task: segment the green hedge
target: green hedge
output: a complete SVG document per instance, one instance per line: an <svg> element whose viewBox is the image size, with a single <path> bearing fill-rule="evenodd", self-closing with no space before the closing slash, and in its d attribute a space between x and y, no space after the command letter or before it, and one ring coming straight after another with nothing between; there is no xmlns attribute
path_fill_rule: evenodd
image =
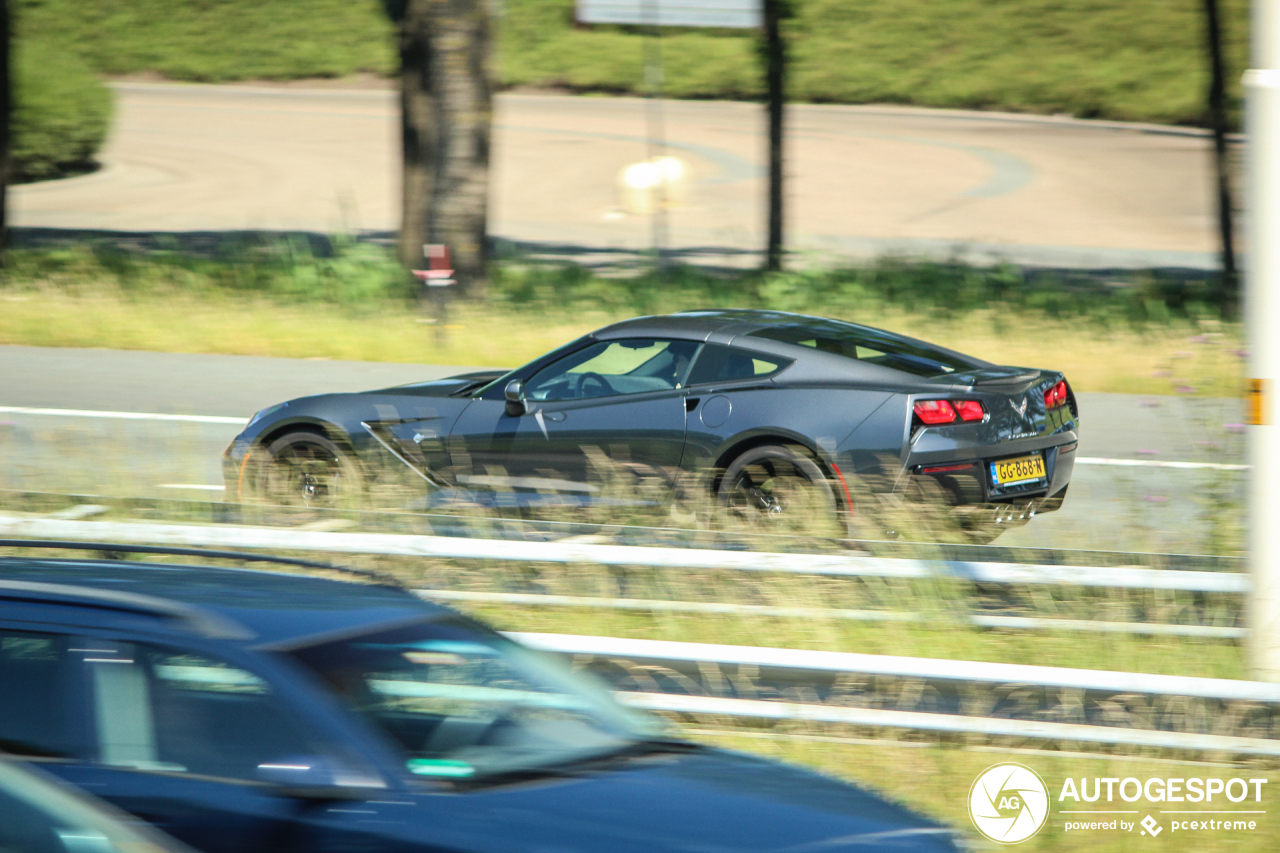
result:
<svg viewBox="0 0 1280 853"><path fill-rule="evenodd" d="M790 53L789 90L792 100L841 103L902 103L929 106L1008 110L1184 124L1203 123L1207 84L1202 0L789 0L795 16L785 24ZM21 36L67 45L100 74L150 73L177 80L207 81L336 77L358 73L395 74L393 29L379 0L196 0L17 0L15 22ZM637 93L643 90L644 38L635 27L575 27L574 0L501 0L495 70L504 86L564 87L575 91ZM757 34L750 32L672 29L663 38L666 93L683 98L759 98L763 87ZM1231 100L1237 111L1249 40L1249 0L1221 0Z"/></svg>
<svg viewBox="0 0 1280 853"><path fill-rule="evenodd" d="M17 183L55 178L90 170L94 164L93 158L106 137L112 108L111 92L77 56L48 42L17 39L15 43L12 67L14 79L10 182Z"/></svg>
<svg viewBox="0 0 1280 853"><path fill-rule="evenodd" d="M396 73L398 61L391 24L380 0L92 0L21 0L14 20L19 34L42 39L55 39L70 46L96 71L108 75L154 73L169 79L211 83L250 79L278 80L313 77L340 77L362 72L386 75Z"/></svg>

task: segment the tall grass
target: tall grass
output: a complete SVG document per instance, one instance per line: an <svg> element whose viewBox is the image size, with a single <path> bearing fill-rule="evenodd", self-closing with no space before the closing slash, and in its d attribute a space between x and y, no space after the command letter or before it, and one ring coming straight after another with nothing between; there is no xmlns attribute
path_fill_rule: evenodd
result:
<svg viewBox="0 0 1280 853"><path fill-rule="evenodd" d="M495 265L486 298L452 306L442 340L429 310L417 302L417 287L382 246L350 240L245 239L197 252L173 244L139 252L106 245L11 251L0 289L0 343L75 346L512 367L606 323L636 315L712 307L763 308L833 316L906 333L999 363L1054 367L1065 371L1077 390L1167 394L1186 384L1170 366L1195 364L1194 394L1232 397L1240 394L1241 331L1217 318L1211 281L1150 272L1107 276L887 260L859 267L766 275L752 272L716 274L694 269L603 275L582 267L533 264L508 259Z"/></svg>

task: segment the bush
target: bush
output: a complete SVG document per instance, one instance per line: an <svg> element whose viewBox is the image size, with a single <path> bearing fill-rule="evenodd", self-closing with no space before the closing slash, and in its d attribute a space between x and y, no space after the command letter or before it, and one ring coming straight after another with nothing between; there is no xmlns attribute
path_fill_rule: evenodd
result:
<svg viewBox="0 0 1280 853"><path fill-rule="evenodd" d="M94 167L94 156L106 137L112 108L111 92L75 55L49 42L15 39L12 69L14 76L10 183L18 183L55 178L88 171Z"/></svg>

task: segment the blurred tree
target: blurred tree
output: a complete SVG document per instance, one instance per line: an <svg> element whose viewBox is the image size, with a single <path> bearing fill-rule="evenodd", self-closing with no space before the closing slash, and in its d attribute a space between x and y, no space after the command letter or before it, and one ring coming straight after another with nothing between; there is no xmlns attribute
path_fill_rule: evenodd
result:
<svg viewBox="0 0 1280 853"><path fill-rule="evenodd" d="M486 234L492 104L490 9L487 0L384 0L386 10L397 26L400 63L403 172L403 205L399 244L400 261L410 268L424 268L423 244L448 245L459 288L467 295L482 295L486 281L487 247Z"/></svg>

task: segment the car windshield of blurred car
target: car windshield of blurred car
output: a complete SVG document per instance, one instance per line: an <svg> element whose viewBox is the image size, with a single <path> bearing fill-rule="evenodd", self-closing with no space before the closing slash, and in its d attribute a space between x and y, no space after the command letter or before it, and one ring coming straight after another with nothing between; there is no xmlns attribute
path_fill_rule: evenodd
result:
<svg viewBox="0 0 1280 853"><path fill-rule="evenodd" d="M418 775L461 779L533 771L609 755L663 734L661 721L619 707L606 691L555 662L503 638L457 621L446 620L386 631L295 650L293 656L320 677L356 711L394 740L404 751L407 769Z"/></svg>
<svg viewBox="0 0 1280 853"><path fill-rule="evenodd" d="M751 336L810 347L822 351L880 365L923 377L943 375L980 366L975 362L966 360L953 353L916 341L911 341L871 328L830 320L811 319L800 322L769 327L752 332Z"/></svg>

